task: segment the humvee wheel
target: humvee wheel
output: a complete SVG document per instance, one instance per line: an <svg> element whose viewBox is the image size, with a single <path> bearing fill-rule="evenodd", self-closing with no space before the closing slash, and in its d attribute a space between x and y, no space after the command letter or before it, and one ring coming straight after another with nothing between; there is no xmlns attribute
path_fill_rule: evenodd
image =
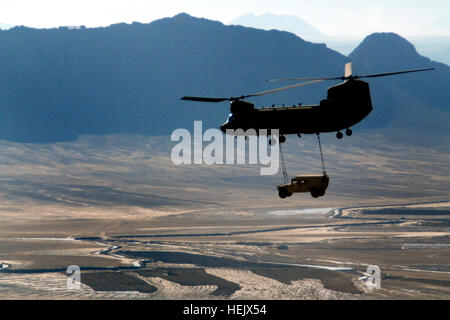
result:
<svg viewBox="0 0 450 320"><path fill-rule="evenodd" d="M289 196L289 192L287 190L283 189L279 190L279 197L283 199Z"/></svg>
<svg viewBox="0 0 450 320"><path fill-rule="evenodd" d="M311 187L310 193L311 191L311 196L314 198L319 198L317 197L321 196L321 192L322 190L317 187L313 187L312 189Z"/></svg>

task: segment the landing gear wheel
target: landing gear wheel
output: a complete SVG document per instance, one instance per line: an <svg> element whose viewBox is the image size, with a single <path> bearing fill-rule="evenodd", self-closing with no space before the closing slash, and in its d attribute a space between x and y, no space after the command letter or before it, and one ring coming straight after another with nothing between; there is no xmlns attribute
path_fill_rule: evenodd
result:
<svg viewBox="0 0 450 320"><path fill-rule="evenodd" d="M342 139L343 138L343 134L339 131L340 132L337 132L336 136L338 139Z"/></svg>
<svg viewBox="0 0 450 320"><path fill-rule="evenodd" d="M269 145L275 145L276 144L276 140L272 138L269 138L269 142L268 140Z"/></svg>
<svg viewBox="0 0 450 320"><path fill-rule="evenodd" d="M300 139L302 137L301 134L302 133L297 133L297 135Z"/></svg>
<svg viewBox="0 0 450 320"><path fill-rule="evenodd" d="M286 141L286 137L282 135L280 135L279 139L280 143L284 143Z"/></svg>
<svg viewBox="0 0 450 320"><path fill-rule="evenodd" d="M352 136L352 130L350 129L346 129L345 134L348 136Z"/></svg>

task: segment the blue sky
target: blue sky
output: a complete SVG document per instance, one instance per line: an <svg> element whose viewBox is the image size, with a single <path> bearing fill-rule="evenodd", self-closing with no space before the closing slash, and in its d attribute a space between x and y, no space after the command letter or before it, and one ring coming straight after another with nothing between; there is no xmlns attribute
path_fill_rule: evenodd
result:
<svg viewBox="0 0 450 320"><path fill-rule="evenodd" d="M225 1L199 0L169 0L163 1L131 0L0 0L0 22L7 23L11 25L25 25L39 28L66 25L106 26L113 23L124 22L130 23L134 21L147 22L164 17L172 16L181 12L186 12L194 16L207 18L227 23L238 16L250 12L261 14L268 12L278 14L290 14L298 16L327 35L358 37L372 32L383 31L392 31L406 36L411 35L443 35L450 36L450 0L298 0L229 0Z"/></svg>

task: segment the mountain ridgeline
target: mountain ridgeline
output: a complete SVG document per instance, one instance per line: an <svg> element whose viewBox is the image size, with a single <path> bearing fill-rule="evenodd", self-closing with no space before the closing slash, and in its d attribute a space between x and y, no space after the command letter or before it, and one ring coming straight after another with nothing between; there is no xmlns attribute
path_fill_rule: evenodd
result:
<svg viewBox="0 0 450 320"><path fill-rule="evenodd" d="M247 13L232 20L229 24L236 25L240 25L259 29L270 30L275 29L277 30L288 31L300 36L305 39L316 39L326 37L321 32L298 17L293 15L279 15L267 13L260 15L255 15L252 13Z"/></svg>
<svg viewBox="0 0 450 320"><path fill-rule="evenodd" d="M154 135L169 134L176 128L192 128L193 120L203 120L204 128L216 127L225 120L229 108L227 103L211 104L179 101L180 97L186 95L211 96L236 96L273 88L277 85L263 81L269 78L305 76L333 76L343 74L345 62L353 61L356 74L387 72L403 69L434 67L436 71L370 80L374 111L360 127L395 127L418 130L445 130L449 128L450 67L420 56L409 42L395 34L374 34L367 37L347 58L321 44L307 42L291 33L273 30L266 31L238 26L226 26L221 23L180 14L146 24L116 24L105 28L55 29L36 29L21 27L0 31L0 139L24 142L50 142L71 140L82 134L134 133ZM326 96L326 89L337 82L314 85L250 99L257 107L277 104L317 103Z"/></svg>

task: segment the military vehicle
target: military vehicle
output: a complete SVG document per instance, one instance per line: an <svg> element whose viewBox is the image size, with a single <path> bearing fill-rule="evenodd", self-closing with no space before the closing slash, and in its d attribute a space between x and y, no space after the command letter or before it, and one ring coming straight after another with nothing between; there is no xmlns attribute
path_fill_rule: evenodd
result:
<svg viewBox="0 0 450 320"><path fill-rule="evenodd" d="M291 179L291 182L289 183L278 185L277 188L280 197L284 199L284 198L292 196L293 193L310 192L313 198L317 198L324 195L327 188L329 184L329 177L325 174L323 175L317 175L297 176Z"/></svg>

